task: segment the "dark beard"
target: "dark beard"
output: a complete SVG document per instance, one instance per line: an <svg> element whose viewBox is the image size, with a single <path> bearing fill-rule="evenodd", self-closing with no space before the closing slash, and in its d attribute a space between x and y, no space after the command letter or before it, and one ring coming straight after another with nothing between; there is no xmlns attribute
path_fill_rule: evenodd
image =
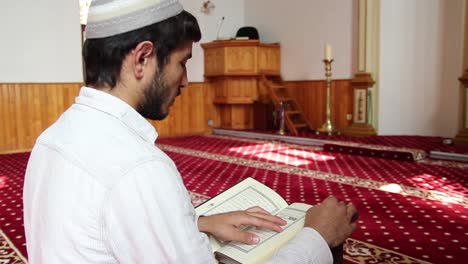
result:
<svg viewBox="0 0 468 264"><path fill-rule="evenodd" d="M144 100L139 106L138 112L144 117L153 120L161 120L168 116L168 111L163 111L163 105L169 96L169 90L167 86L163 80L164 72L156 72L154 78L151 83L144 91Z"/></svg>

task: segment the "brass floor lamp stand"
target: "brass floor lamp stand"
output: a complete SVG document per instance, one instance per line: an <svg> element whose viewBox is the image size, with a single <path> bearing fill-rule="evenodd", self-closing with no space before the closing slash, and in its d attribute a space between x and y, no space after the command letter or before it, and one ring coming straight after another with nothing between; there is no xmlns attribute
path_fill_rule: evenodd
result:
<svg viewBox="0 0 468 264"><path fill-rule="evenodd" d="M322 127L317 129L315 133L320 134L321 133L331 135L335 134L339 134L339 132L334 126L332 123L331 118L331 74L332 76L331 69L331 65L333 61L333 59L328 60L324 59L323 61L325 65L326 87L327 90L326 95L326 121L322 126Z"/></svg>

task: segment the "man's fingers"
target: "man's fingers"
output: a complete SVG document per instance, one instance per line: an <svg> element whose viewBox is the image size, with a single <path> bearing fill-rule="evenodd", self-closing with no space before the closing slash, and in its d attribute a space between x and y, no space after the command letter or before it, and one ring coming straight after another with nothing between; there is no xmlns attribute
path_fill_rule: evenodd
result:
<svg viewBox="0 0 468 264"><path fill-rule="evenodd" d="M321 204L322 204L326 207L331 206L338 203L338 199L333 195L331 195L329 196L323 200Z"/></svg>
<svg viewBox="0 0 468 264"><path fill-rule="evenodd" d="M255 213L259 213L270 214L269 212L258 206L253 206L255 207L252 207L244 211Z"/></svg>
<svg viewBox="0 0 468 264"><path fill-rule="evenodd" d="M286 221L276 216L256 213L250 213L245 215L245 217L242 221L243 225L249 225L254 226L258 228L260 228L272 230L278 232L282 232L283 230L280 226L280 225L284 225Z"/></svg>
<svg viewBox="0 0 468 264"><path fill-rule="evenodd" d="M256 213L250 213L248 214L264 221L274 223L272 224L279 225L284 225L288 223L283 219L277 216L275 216L270 214Z"/></svg>
<svg viewBox="0 0 468 264"><path fill-rule="evenodd" d="M349 203L346 205L348 221L351 223L355 222L357 220L359 216L356 208L353 203Z"/></svg>
<svg viewBox="0 0 468 264"><path fill-rule="evenodd" d="M351 228L351 233L350 231L349 237L353 232L354 234L354 232L357 228L357 224L354 222L350 224Z"/></svg>
<svg viewBox="0 0 468 264"><path fill-rule="evenodd" d="M256 206L245 210L250 214L248 215L253 215L253 216L265 219L265 220L273 222L280 225L284 225L288 223L287 222L281 218L270 214L269 212L260 207Z"/></svg>
<svg viewBox="0 0 468 264"><path fill-rule="evenodd" d="M252 233L238 229L235 229L231 231L233 232L231 236L233 241L237 241L246 244L257 244L260 242L260 238L256 235Z"/></svg>
<svg viewBox="0 0 468 264"><path fill-rule="evenodd" d="M338 200L336 196L332 195L328 196L325 200L329 201L338 202Z"/></svg>

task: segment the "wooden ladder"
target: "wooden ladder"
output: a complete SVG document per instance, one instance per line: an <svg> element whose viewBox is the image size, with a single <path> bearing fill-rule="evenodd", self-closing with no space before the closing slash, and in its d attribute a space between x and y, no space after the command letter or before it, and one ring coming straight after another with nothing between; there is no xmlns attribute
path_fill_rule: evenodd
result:
<svg viewBox="0 0 468 264"><path fill-rule="evenodd" d="M280 75L271 75L261 74L260 78L261 83L266 89L277 110L282 108L281 104L285 104L285 123L286 127L292 135L298 135L298 130L307 129L314 130L311 124L306 117L303 112L301 107L294 98L290 96L286 87Z"/></svg>

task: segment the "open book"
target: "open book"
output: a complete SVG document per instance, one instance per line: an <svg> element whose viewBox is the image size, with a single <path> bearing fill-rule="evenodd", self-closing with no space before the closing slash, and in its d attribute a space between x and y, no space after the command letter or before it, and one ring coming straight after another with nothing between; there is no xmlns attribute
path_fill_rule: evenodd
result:
<svg viewBox="0 0 468 264"><path fill-rule="evenodd" d="M209 215L238 210L244 210L254 206L259 206L268 211L272 214L280 217L287 221L283 231L279 233L264 229L258 229L252 226L247 226L243 228L250 232L256 233L260 238L260 242L255 245L248 245L236 242L226 242L220 241L210 236L211 245L217 259L222 263L263 263L269 259L275 251L285 244L297 234L301 230L304 225L305 213L312 206L304 203L294 203L289 206L282 197L270 188L252 178L247 178L239 183L211 199L200 205L196 209L197 215Z"/></svg>

